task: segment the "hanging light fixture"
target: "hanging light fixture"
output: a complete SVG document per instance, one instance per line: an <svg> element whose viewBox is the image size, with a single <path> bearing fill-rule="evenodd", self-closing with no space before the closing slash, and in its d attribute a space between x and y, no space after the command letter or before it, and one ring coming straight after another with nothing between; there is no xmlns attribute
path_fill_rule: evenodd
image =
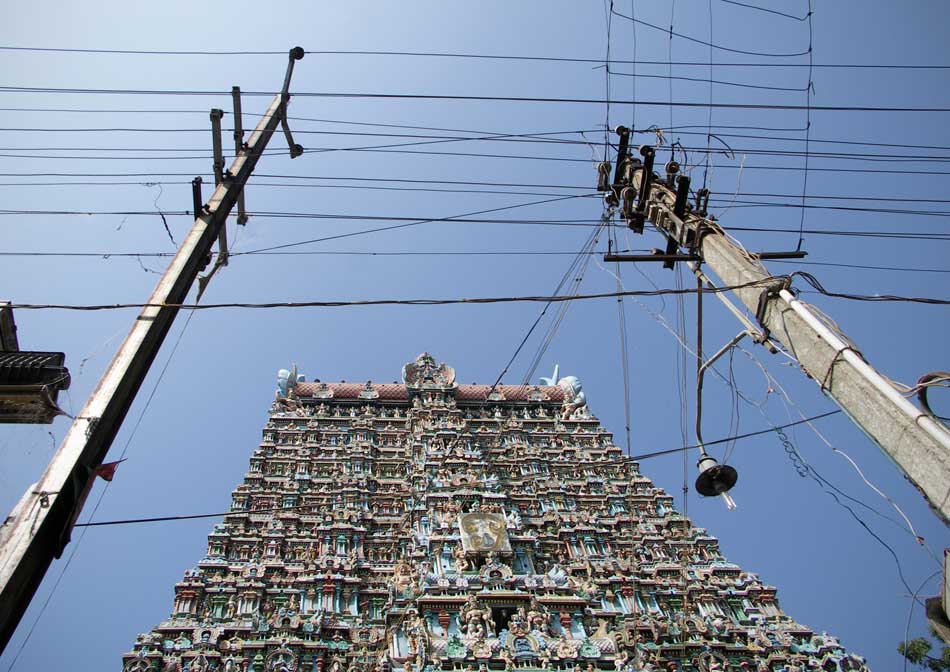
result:
<svg viewBox="0 0 950 672"><path fill-rule="evenodd" d="M709 497L719 496L730 511L736 510L736 503L728 493L735 485L738 479L738 474L735 468L729 465L720 465L715 458L703 452L698 464L699 474L694 486L699 494Z"/></svg>

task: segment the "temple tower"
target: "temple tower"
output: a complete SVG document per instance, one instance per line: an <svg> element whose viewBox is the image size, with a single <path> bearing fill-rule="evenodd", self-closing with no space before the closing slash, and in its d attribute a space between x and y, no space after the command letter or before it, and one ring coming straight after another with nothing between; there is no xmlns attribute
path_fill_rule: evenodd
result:
<svg viewBox="0 0 950 672"><path fill-rule="evenodd" d="M574 670L710 672L723 671L866 670L863 659L845 652L833 636L815 633L780 611L774 589L722 557L716 540L674 510L672 497L651 484L590 412L579 380L571 375L536 386L457 385L453 369L425 354L403 367L403 384L308 383L293 370L280 371L275 402L243 483L234 490L230 512L210 531L206 556L176 584L172 615L139 639L123 659L124 672L328 672L470 670Z"/></svg>

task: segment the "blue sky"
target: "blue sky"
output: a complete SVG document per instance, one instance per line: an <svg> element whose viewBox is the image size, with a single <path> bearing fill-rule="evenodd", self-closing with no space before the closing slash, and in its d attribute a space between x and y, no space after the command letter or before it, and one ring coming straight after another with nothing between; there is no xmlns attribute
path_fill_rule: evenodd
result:
<svg viewBox="0 0 950 672"><path fill-rule="evenodd" d="M494 382L541 308L529 303L482 306L338 308L257 311L228 309L180 315L109 456L127 458L110 487L98 482L81 519L97 521L225 510L263 427L279 369L295 362L308 379L390 381L424 349L456 368L460 382ZM504 155L510 158L355 151L310 152L291 162L277 136L246 192L249 211L441 218L572 194L592 194L603 146L605 105L300 97L290 104L297 141L312 150L410 142L413 138L326 134L346 132L458 136L563 132L573 144L473 141L413 147L409 150ZM1 92L0 129L0 191L5 209L157 213L146 215L1 215L3 251L168 253L175 250L157 214L191 208L190 176L211 180L209 107L230 108L230 96L155 96ZM31 3L11 4L0 27L0 46L167 50L385 50L603 58L608 44L605 10L600 3L231 3ZM892 553L811 480L799 478L777 435L737 442L728 459L740 471L736 513L690 492L687 513L720 540L726 556L777 586L784 610L813 629L830 631L879 670L895 669L911 602ZM238 256L213 280L203 302L437 298L550 294L591 230L587 226L440 222L291 248L300 254ZM0 669L114 669L135 638L169 614L173 583L201 557L212 520L90 529L53 567L0 663ZM297 65L293 91L393 93L604 99L605 71L593 63L310 54ZM818 156L818 151L945 156L940 150L842 145L821 140L950 147L945 113L812 112L809 195L941 200L947 189L940 163L891 158L859 161ZM79 88L274 91L283 79L285 56L161 56L0 52L0 85ZM735 155L714 154L706 173L723 226L798 230L799 208L749 207L748 200L800 204L802 157L751 154L749 149L801 150L803 132L725 128L802 129L803 111L714 109L711 124ZM896 467L842 415L814 423L829 444L805 426L788 433L795 446L830 482L879 512L856 507L858 516L893 552L912 591L939 567L898 516L829 445L847 452L871 481L897 503L938 558L948 533ZM815 63L948 64L942 3L815 2L812 31ZM676 340L676 300L668 297L626 301L633 454L692 444L694 396L688 382L685 438L681 432ZM807 262L934 269L944 273L773 264L774 274L808 269L832 290L946 297L947 241L806 234ZM0 293L18 303L109 303L144 301L167 257L2 257ZM941 307L841 301L804 293L849 335L878 370L910 384L927 371L946 368L947 309ZM713 376L706 385L704 435L710 439L761 429L835 408L789 360L746 345L732 359L736 386L761 406L740 403L736 422L730 389ZM580 376L593 410L623 446L624 410L616 301L573 304L538 368ZM790 53L808 48L808 23L716 0L614 4L620 13L673 29L679 33L744 51ZM22 349L65 351L74 381L64 406L78 412L133 320L135 311L20 311L16 315ZM668 59L709 63L709 47L668 35L614 16L610 33L611 58L663 63L612 66L611 99L669 102L668 76L708 78L709 67L664 65ZM818 68L813 71L814 105L947 107L949 71ZM69 424L62 417L51 426L0 429L0 508L8 510L40 473ZM686 147L694 181L703 177L708 109L616 103L610 107L609 125L656 126ZM228 232L236 253L371 228L388 222L258 216ZM808 209L807 230L946 233L940 215ZM716 49L716 63L770 62L773 67L714 67L716 80L802 89L808 81L807 58L751 56ZM603 206L595 196L489 214L498 219L597 221ZM804 104L804 92L749 89L715 84L711 99L718 103ZM642 461L641 470L682 502L683 458L678 455ZM714 299L706 300L705 348L716 350L741 327ZM675 286L674 272L626 265L621 276L628 289ZM794 249L797 233L735 232L750 250ZM808 200L811 205L944 211L940 203ZM616 282L595 256L583 278L583 292L614 291ZM708 83L673 80L672 101L709 103ZM520 382L540 341L536 333L504 381ZM801 16L806 2L750 2ZM432 180L550 186L500 187L391 181ZM656 233L628 239L635 250L663 246ZM168 215L171 234L180 242L190 218ZM269 98L245 96L246 114L263 112ZM685 300L686 338L694 340L694 301ZM373 256L324 252L425 252L433 255ZM759 364L780 383L796 406L785 404ZM135 110L139 112L36 112L23 109ZM926 632L919 608L914 611L911 634ZM461 130L468 133L384 127L380 124ZM473 251L565 254L458 255ZM686 464L692 484L696 455ZM94 173L139 177L77 177ZM72 182L129 182L95 186Z"/></svg>

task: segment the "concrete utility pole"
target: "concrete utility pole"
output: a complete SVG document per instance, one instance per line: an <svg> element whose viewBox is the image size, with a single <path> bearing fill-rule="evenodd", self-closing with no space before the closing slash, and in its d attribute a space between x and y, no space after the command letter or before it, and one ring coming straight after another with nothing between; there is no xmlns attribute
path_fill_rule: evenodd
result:
<svg viewBox="0 0 950 672"><path fill-rule="evenodd" d="M195 222L134 324L90 398L71 426L58 450L38 482L29 488L0 528L0 652L4 649L53 559L61 556L95 478L95 470L103 461L133 401L179 310L176 306L184 302L199 272L209 263L213 244L220 239L231 209L242 195L246 183L278 125L282 125L289 144L291 159L302 154L303 148L293 143L286 118L290 82L295 61L304 57L304 49L297 47L291 50L282 91L277 94L246 143L240 149L226 174L216 165L217 186L208 204L202 207L200 197L200 178L196 179Z"/></svg>
<svg viewBox="0 0 950 672"><path fill-rule="evenodd" d="M610 192L607 198L620 206L631 228L640 232L646 219L668 238L668 247L660 257L670 267L674 261L701 261L720 278L724 286L740 287L731 291L758 322L757 339L768 347L770 339L780 343L797 359L804 372L900 467L945 524L950 522L950 430L910 402L865 360L851 340L828 324L809 305L796 297L787 278L774 278L761 262L761 258L798 256L802 253L751 254L730 240L720 225L688 208L689 178L679 174L674 160L667 164L665 178L653 173L653 147L641 148L642 161L620 152L613 184L608 184L609 164L601 168L600 190ZM697 211L704 214L706 194L699 193ZM748 330L751 320L734 310ZM606 260L625 261L622 255L609 255ZM617 129L622 141L629 131L622 127ZM691 265L701 280L706 280L695 263Z"/></svg>

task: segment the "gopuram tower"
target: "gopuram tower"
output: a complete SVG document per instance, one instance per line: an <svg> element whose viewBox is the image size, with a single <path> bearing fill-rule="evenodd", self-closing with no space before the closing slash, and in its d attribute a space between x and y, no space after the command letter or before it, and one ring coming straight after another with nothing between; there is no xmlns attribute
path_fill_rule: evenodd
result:
<svg viewBox="0 0 950 672"><path fill-rule="evenodd" d="M207 554L175 585L172 615L138 640L122 662L124 672L404 672L513 670L532 671L770 672L867 670L862 658L844 651L835 637L814 632L780 611L775 589L722 557L716 540L674 510L672 497L652 484L591 415L578 379L568 376L541 386L457 385L453 369L425 354L403 368L403 384L306 383L294 370L279 372L277 397L244 481L234 489L230 511L208 536Z"/></svg>

